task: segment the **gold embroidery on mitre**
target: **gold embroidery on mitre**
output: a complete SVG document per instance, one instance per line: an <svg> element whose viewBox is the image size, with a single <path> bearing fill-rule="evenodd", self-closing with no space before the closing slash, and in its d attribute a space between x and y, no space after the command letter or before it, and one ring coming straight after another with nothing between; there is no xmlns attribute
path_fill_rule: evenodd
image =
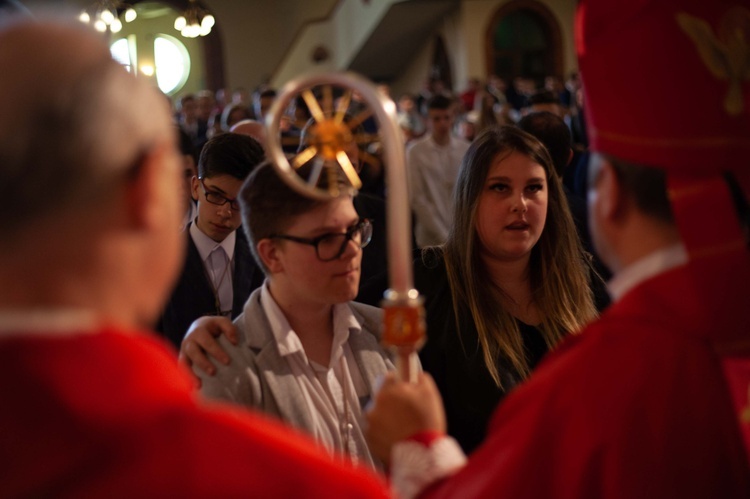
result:
<svg viewBox="0 0 750 499"><path fill-rule="evenodd" d="M750 10L743 7L734 7L723 16L721 28L716 38L709 23L704 20L685 13L678 13L676 17L678 23L682 29L692 40L703 62L709 70L718 80L729 80L729 90L724 102L725 111L730 115L735 116L741 114L744 107L742 85L744 81L750 81Z"/></svg>

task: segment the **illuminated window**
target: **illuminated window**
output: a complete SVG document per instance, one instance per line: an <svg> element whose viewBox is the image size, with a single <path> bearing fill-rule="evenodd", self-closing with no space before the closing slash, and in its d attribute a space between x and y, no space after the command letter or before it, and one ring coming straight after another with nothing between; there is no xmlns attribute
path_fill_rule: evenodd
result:
<svg viewBox="0 0 750 499"><path fill-rule="evenodd" d="M153 47L153 65L146 62L152 59L149 54L143 53L142 44L140 52L136 50L136 44L135 35L119 39L112 43L110 48L113 59L124 66L131 73L135 67L139 67L139 73L149 76L155 76L157 85L161 91L168 95L172 95L179 91L186 82L190 72L190 58L186 47L176 38L164 34L160 34L155 37Z"/></svg>
<svg viewBox="0 0 750 499"><path fill-rule="evenodd" d="M135 57L131 57L131 45L134 47L134 39L132 44L128 42L130 41L126 38L122 38L113 43L110 48L111 54L114 60L121 64L131 73Z"/></svg>
<svg viewBox="0 0 750 499"><path fill-rule="evenodd" d="M185 83L188 77L190 70L190 59L186 48L180 41L170 36L162 34L156 37L154 41L154 52L155 72L157 83L162 92L171 95L181 88Z"/></svg>

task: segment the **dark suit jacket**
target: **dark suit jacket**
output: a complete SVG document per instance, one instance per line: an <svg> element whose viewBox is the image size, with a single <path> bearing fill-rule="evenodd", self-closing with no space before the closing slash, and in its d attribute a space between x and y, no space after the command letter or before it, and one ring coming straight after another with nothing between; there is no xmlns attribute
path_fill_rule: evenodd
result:
<svg viewBox="0 0 750 499"><path fill-rule="evenodd" d="M371 221L373 228L373 232L371 241L363 250L361 267L360 288L371 278L387 270L386 227L386 215L385 204L383 200L369 194L359 193L353 200L353 204L356 211L360 218L366 218Z"/></svg>
<svg viewBox="0 0 750 499"><path fill-rule="evenodd" d="M373 232L371 241L363 250L361 268L360 291L369 286L370 281L378 281L382 283L382 289L375 293L370 301L363 301L361 293L355 300L377 306L387 286L388 253L387 248L387 226L386 205L383 199L369 194L360 192L353 198L353 205L360 218L367 218L372 222ZM416 248L416 241L412 232L411 238L412 248Z"/></svg>
<svg viewBox="0 0 750 499"><path fill-rule="evenodd" d="M186 227L187 254L183 270L161 317L156 329L178 348L190 324L200 316L216 314L214 292L198 251ZM242 230L237 230L234 256L232 320L241 314L245 303L251 292L264 282L264 273L257 265L252 255L246 238Z"/></svg>

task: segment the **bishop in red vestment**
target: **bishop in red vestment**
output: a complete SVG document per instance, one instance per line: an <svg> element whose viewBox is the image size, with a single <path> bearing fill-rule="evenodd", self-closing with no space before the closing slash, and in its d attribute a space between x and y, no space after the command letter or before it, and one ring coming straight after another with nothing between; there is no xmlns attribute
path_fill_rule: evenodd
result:
<svg viewBox="0 0 750 499"><path fill-rule="evenodd" d="M391 461L392 481L405 497L614 498L750 498L750 209L750 10L745 2L686 0L583 0L579 5L576 20L577 51L586 94L593 156L589 171L589 219L595 246L615 275L608 285L614 304L596 321L545 359L527 383L507 398L496 411L485 443L466 462L446 436L432 381L425 375L417 386L387 380L369 417L371 446Z"/></svg>

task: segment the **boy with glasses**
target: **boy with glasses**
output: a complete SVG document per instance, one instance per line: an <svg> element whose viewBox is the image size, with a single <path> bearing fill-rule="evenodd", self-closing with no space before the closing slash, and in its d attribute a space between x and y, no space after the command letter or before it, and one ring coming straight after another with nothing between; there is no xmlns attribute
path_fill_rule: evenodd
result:
<svg viewBox="0 0 750 499"><path fill-rule="evenodd" d="M363 247L369 243L372 233L370 221L358 217L350 195L327 201L312 200L298 194L286 185L268 165L262 165L248 178L240 194L244 206L243 221L256 260L267 275L264 285L252 293L241 315L235 321L239 336L236 346L223 336L218 341L231 360L228 365L216 363L216 376L209 376L196 367L195 373L202 378L202 394L260 409L308 433L330 451L344 454L365 465L380 467L367 448L362 429L362 410L373 394L377 378L395 367L379 344L378 335L383 315L379 309L350 301L357 295Z"/></svg>
<svg viewBox="0 0 750 499"><path fill-rule="evenodd" d="M250 137L234 134L223 134L210 139L202 150L198 165L198 175L193 177L191 183L192 197L197 203L197 217L186 227L187 253L183 270L163 313L157 329L178 348L187 328L193 320L204 315L216 315L234 318L239 315L250 292L262 283L262 274L255 265L244 235L236 230L241 223L237 197L243 181L257 165L264 160L264 153L260 144Z"/></svg>

